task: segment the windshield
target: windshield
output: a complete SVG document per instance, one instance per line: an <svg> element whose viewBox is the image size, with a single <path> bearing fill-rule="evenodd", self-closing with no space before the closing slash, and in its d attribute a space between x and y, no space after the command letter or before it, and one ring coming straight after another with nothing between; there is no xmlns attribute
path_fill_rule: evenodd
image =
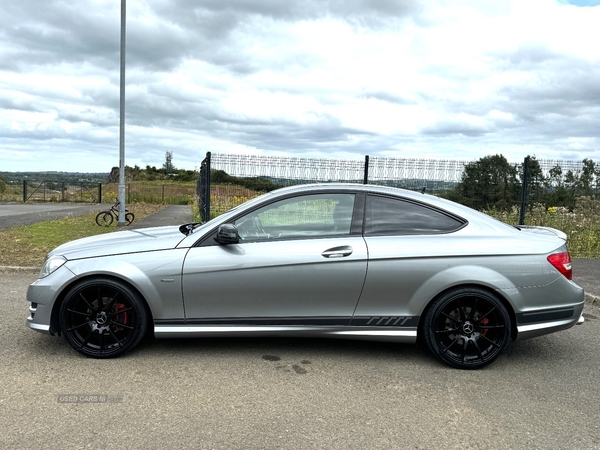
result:
<svg viewBox="0 0 600 450"><path fill-rule="evenodd" d="M260 195L238 205L234 207L204 223L198 223L194 228L194 233L197 230L202 230L210 228L217 222L222 222L227 220L227 218L235 214L240 208L250 206L255 203L259 202L266 197L273 194L269 192Z"/></svg>

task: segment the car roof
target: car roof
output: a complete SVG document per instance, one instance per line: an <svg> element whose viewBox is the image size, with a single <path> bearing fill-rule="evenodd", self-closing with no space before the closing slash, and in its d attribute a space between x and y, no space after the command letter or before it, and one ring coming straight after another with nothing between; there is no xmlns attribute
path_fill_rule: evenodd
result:
<svg viewBox="0 0 600 450"><path fill-rule="evenodd" d="M404 198L428 203L442 207L448 207L463 206L454 202L425 193L418 192L400 188L369 184L347 183L317 183L313 184L298 185L281 188L270 192L274 194L281 195L291 194L297 192L307 192L321 190L345 190L359 192L386 194L395 196L399 196ZM463 207L470 210L472 208Z"/></svg>

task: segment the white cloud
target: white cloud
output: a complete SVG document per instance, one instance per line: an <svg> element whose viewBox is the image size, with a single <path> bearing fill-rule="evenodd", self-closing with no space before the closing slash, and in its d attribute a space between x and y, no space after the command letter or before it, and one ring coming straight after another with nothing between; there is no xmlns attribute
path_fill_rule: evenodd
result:
<svg viewBox="0 0 600 450"><path fill-rule="evenodd" d="M176 167L192 169L198 166L206 151L359 159L365 156L428 157L446 159L475 159L498 152L518 162L529 153L541 158L600 158L600 45L600 6L583 7L557 0L448 0L431 3L384 0L311 0L282 2L278 0L128 0L126 148L128 165L163 165L165 151L173 151ZM0 170L50 170L107 171L118 163L119 87L119 4L113 1L70 2L23 0L0 5Z"/></svg>

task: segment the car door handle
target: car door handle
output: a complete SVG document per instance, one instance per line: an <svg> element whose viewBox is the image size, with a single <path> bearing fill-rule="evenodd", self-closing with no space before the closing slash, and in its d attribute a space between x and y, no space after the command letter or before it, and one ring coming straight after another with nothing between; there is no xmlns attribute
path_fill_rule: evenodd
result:
<svg viewBox="0 0 600 450"><path fill-rule="evenodd" d="M342 247L337 247L326 250L322 252L322 256L326 258L336 258L345 257L351 255L353 251L352 247L348 246L340 246Z"/></svg>

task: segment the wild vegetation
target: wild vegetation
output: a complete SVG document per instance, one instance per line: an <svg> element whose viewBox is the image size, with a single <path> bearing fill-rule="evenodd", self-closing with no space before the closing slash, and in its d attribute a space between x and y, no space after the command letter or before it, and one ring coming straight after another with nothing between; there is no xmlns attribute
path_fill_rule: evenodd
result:
<svg viewBox="0 0 600 450"><path fill-rule="evenodd" d="M567 233L569 249L572 257L585 258L600 258L600 201L594 197L583 196L576 199L575 206L573 210L563 206L548 208L544 205L539 203L532 206L528 211L526 216L525 225L534 226L548 226ZM508 224L517 225L519 221L519 210L516 206L508 210L491 209L484 212Z"/></svg>

